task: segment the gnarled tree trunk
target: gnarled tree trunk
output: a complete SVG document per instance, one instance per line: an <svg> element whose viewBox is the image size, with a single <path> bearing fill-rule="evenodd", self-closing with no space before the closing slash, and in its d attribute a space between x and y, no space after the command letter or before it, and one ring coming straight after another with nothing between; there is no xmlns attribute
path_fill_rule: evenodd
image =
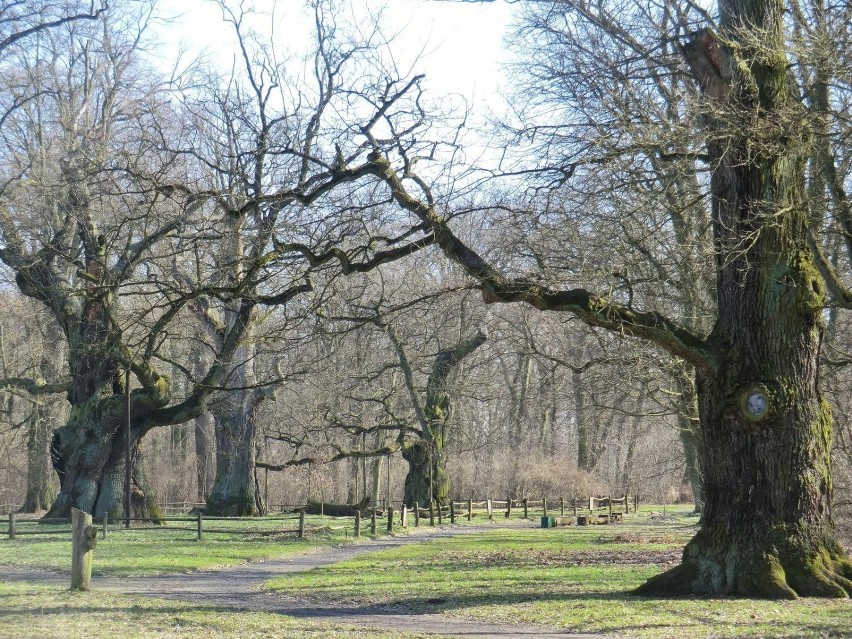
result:
<svg viewBox="0 0 852 639"><path fill-rule="evenodd" d="M685 549L681 565L646 582L640 593L714 593L789 599L802 595L843 597L852 595L852 567L835 536L831 514L830 448L833 418L819 390L819 365L825 285L807 243L808 224L803 171L809 143L803 136L800 107L789 83L783 36L783 5L764 0L720 2L723 40L708 30L700 33L684 51L715 111L709 120L714 230L718 259L719 317L711 338L718 351L718 369L698 372L697 383L703 441L706 501L702 528Z"/></svg>
<svg viewBox="0 0 852 639"><path fill-rule="evenodd" d="M440 505L447 505L449 498L449 478L445 466L444 439L444 427L449 415L451 402L446 383L451 372L463 359L482 345L487 339L485 333L480 331L474 336L462 341L453 348L440 351L437 355L427 383L426 399L422 413L424 423L421 428L421 439L402 451L403 458L409 463L409 469L406 477L404 491L404 504L427 506L431 500Z"/></svg>

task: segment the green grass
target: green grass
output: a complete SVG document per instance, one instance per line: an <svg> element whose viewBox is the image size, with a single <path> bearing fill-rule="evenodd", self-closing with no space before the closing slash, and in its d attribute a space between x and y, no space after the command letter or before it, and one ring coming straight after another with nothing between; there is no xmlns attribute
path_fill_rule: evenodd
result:
<svg viewBox="0 0 852 639"><path fill-rule="evenodd" d="M21 639L85 639L115 637L126 639L195 639L202 637L222 639L296 639L301 637L328 639L366 638L387 639L417 639L421 635L413 634L367 631L296 619L272 613L227 611L212 606L188 604L145 597L136 597L97 592L72 592L60 587L4 583L0 580L0 636Z"/></svg>
<svg viewBox="0 0 852 639"><path fill-rule="evenodd" d="M546 624L578 632L594 632L633 637L662 638L792 637L852 637L852 601L810 599L788 602L724 598L653 599L634 596L628 593L646 579L679 560L681 548L693 533L696 520L682 512L671 510L664 516L634 518L622 525L576 528L502 530L444 540L382 552L270 582L269 587L279 592L328 600L340 599L355 603L403 605L417 610L443 612L484 619Z"/></svg>
<svg viewBox="0 0 852 639"><path fill-rule="evenodd" d="M195 530L186 530L188 523L171 521L165 530L136 530L124 531L111 528L105 541L99 537L93 564L93 575L137 576L189 572L200 569L229 566L249 561L258 561L274 557L305 552L314 548L342 542L351 537L351 531L337 529L341 522L328 518L308 517L306 525L314 529L304 540L298 540L291 533L271 536L259 533L293 527L293 522L269 519L258 519L252 522L220 521L205 522L206 527L224 529L250 529L259 534L204 534L201 541L196 541ZM66 527L54 527L58 534L46 536L21 536L14 540L0 539L0 564L52 570L70 570L71 552L70 533ZM35 530L37 524L30 523L18 526L19 530Z"/></svg>

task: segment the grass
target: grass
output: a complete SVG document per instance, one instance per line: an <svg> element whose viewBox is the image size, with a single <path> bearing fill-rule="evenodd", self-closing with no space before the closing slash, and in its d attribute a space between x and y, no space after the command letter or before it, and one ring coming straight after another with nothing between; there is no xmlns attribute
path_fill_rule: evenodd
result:
<svg viewBox="0 0 852 639"><path fill-rule="evenodd" d="M207 527L221 529L250 529L256 534L204 534L201 541L197 541L194 526L190 531L186 522L171 522L162 530L131 529L127 531L111 527L106 540L99 538L93 565L93 575L138 576L188 572L301 553L315 548L343 542L351 536L349 530L338 529L339 521L332 523L331 518L307 517L306 525L311 532L301 541L292 534L268 535L270 531L293 527L293 522L270 519L258 519L253 522L218 521L204 522ZM0 564L51 570L70 570L71 546L69 527L40 525L45 529L57 531L54 535L21 536L14 540L0 539ZM24 524L18 523L18 530L34 530L38 524L32 523Z"/></svg>
<svg viewBox="0 0 852 639"><path fill-rule="evenodd" d="M788 602L725 598L658 599L633 596L629 592L651 576L678 562L682 546L694 532L695 518L671 509L664 517L644 515L620 525L578 528L498 530L365 555L356 559L270 582L269 587L279 592L327 600L345 600L352 603L400 605L423 611L442 612L486 619L550 625L573 631L648 638L804 637L809 638L852 637L852 601L806 599Z"/></svg>
<svg viewBox="0 0 852 639"><path fill-rule="evenodd" d="M482 619L549 625L572 631L654 639L675 638L681 639L750 637L807 638L852 637L852 601L808 599L790 602L721 598L654 599L631 596L628 591L678 560L683 545L693 534L696 521L685 509L668 507L666 513L657 512L631 516L623 525L538 529L532 520L527 527L476 533L364 555L356 559L275 580L268 587L280 592L318 600L387 605ZM64 587L0 582L0 635L27 638L119 636L140 639L198 637L294 637L298 636L412 638L417 635L368 633L258 612L234 612L213 607L102 593L70 593ZM96 548L95 573L115 575L147 575L194 570L289 554L347 539L342 530L327 530L301 542L290 536L208 535L199 543L190 531L164 533L147 531L113 532ZM71 542L64 538L24 537L14 541L0 540L0 564L68 569ZM254 525L267 530L282 523L259 521ZM330 523L309 517L308 526ZM230 527L235 522L215 522L216 527Z"/></svg>
<svg viewBox="0 0 852 639"><path fill-rule="evenodd" d="M315 637L325 639L371 638L382 639L416 639L421 635L387 632L368 631L302 620L271 613L223 610L212 606L188 604L145 597L137 597L98 592L72 592L60 587L4 583L0 580L0 635L22 639L87 639L113 637L128 639L195 639L202 637L221 639L291 639Z"/></svg>

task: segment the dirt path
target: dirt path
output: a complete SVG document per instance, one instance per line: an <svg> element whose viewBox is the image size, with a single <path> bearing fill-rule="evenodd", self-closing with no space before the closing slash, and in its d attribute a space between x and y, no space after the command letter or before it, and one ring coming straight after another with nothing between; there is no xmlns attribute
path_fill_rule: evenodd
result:
<svg viewBox="0 0 852 639"><path fill-rule="evenodd" d="M343 626L353 626L361 628L469 638L498 637L502 639L551 639L569 637L576 639L600 639L602 635L577 634L539 626L491 623L431 613L418 613L385 606L363 606L332 603L318 603L305 599L286 596L263 590L263 584L274 577L305 571L346 560L366 553L463 534L495 529L495 526L480 527L431 528L426 532L396 537L385 537L342 546L321 549L300 555L214 570L200 571L188 574L153 577L93 577L93 589L216 605L231 609L271 612ZM0 574L11 580L67 584L69 576L59 573L41 572L20 568L0 567Z"/></svg>

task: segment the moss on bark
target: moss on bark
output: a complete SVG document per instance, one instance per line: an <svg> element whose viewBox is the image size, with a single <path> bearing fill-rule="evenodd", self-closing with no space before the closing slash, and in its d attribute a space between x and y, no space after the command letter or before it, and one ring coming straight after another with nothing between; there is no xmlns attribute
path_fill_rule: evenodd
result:
<svg viewBox="0 0 852 639"><path fill-rule="evenodd" d="M770 599L795 599L802 596L841 598L852 596L850 563L831 533L818 528L806 529L799 525L789 526L779 525L767 530L734 531L705 527L686 546L681 564L650 579L636 590L636 594L651 596L681 596L693 594L729 595Z"/></svg>

